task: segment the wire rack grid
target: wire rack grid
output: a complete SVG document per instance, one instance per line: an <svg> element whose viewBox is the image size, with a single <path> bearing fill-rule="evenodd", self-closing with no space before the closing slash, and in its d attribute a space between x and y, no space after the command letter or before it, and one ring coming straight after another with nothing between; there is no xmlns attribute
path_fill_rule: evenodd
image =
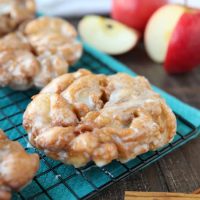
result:
<svg viewBox="0 0 200 200"><path fill-rule="evenodd" d="M50 199L69 200L90 199L112 184L119 181L132 173L135 173L151 164L170 152L197 136L199 132L199 128L195 128L190 122L175 113L177 118L177 133L173 141L168 145L154 152L149 152L138 157L124 164L115 161L103 167L98 167L91 163L84 167L77 169L69 165L65 165L57 161L55 161L47 157L41 152L28 145L27 135L22 126L22 119L23 113L32 96L39 92L35 88L27 91L14 91L8 88L0 88L0 126L7 134L10 139L20 142L27 152L37 152L40 156L40 168L33 180L31 184L30 184L21 191L13 195L13 199L23 199L21 200L30 199L45 200ZM85 50L81 60L75 65L70 68L71 71L75 71L79 68L84 67L96 73L112 74L118 72L90 53L89 51Z"/></svg>

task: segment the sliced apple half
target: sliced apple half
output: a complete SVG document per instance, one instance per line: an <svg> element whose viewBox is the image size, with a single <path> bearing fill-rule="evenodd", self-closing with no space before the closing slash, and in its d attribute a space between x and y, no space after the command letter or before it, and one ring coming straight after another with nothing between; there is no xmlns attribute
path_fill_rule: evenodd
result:
<svg viewBox="0 0 200 200"><path fill-rule="evenodd" d="M137 44L139 37L139 33L135 30L128 27L122 24L121 23L111 19L99 16L91 15L85 17L79 22L78 27L79 33L81 37L84 41L97 49L109 54L114 55L122 54L130 50Z"/></svg>
<svg viewBox="0 0 200 200"><path fill-rule="evenodd" d="M164 66L166 71L170 73L182 73L187 72L198 66L200 66L200 11L198 10L189 10L189 12L188 12L181 16L181 17L175 29L171 38L166 56Z"/></svg>
<svg viewBox="0 0 200 200"><path fill-rule="evenodd" d="M182 6L176 5L165 5L156 11L152 16L148 22L145 32L144 38L145 40L145 47L147 51L148 54L153 61L160 63L164 62L166 56L169 43L172 34L180 18L186 10L186 8Z"/></svg>
<svg viewBox="0 0 200 200"><path fill-rule="evenodd" d="M200 58L199 54L200 50L200 10L190 8L178 5L169 4L162 7L155 12L150 19L145 30L145 46L148 54L155 62L164 63L164 69L169 73L183 73L191 70L196 67L200 65Z"/></svg>

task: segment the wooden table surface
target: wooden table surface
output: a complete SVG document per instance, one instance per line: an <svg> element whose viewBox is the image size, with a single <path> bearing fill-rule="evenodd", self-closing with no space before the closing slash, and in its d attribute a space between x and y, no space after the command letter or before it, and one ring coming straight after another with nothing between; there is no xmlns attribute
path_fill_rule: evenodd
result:
<svg viewBox="0 0 200 200"><path fill-rule="evenodd" d="M157 162L142 171L123 180L113 185L93 199L96 200L122 200L124 196L124 192L127 190L134 191L160 191L183 192L190 192L200 187L200 138L197 138L161 159ZM137 48L134 49L130 52L120 56L116 56L115 58L125 64L135 72L148 78L150 82L175 96L185 102L200 109L200 67L187 74L177 75L169 75L165 73L162 66L151 61L146 54L143 45L139 44ZM73 19L71 22L76 25L78 21Z"/></svg>

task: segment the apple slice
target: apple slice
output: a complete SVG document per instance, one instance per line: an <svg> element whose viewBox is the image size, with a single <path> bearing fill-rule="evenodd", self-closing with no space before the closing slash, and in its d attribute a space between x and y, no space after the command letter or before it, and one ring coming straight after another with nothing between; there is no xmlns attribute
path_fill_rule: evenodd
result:
<svg viewBox="0 0 200 200"><path fill-rule="evenodd" d="M114 55L122 54L130 50L137 44L139 37L139 33L135 30L128 27L122 24L121 23L111 19L102 17L100 16L90 15L85 17L79 22L78 29L81 37L84 41L97 49L109 54Z"/></svg>
<svg viewBox="0 0 200 200"><path fill-rule="evenodd" d="M146 26L144 38L145 40L145 46L148 54L153 61L160 63L164 62L166 56L169 43L170 40L173 32L180 18L186 10L186 7L181 6L177 5L165 5L159 9L153 14L148 22L147 26Z"/></svg>

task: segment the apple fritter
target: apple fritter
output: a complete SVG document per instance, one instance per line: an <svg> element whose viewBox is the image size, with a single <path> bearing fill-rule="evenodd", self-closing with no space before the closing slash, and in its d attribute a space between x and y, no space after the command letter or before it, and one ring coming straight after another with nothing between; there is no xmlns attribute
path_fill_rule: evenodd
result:
<svg viewBox="0 0 200 200"><path fill-rule="evenodd" d="M29 19L32 19L35 15L36 8L34 0L0 0L0 36L2 36L15 30L20 24Z"/></svg>
<svg viewBox="0 0 200 200"><path fill-rule="evenodd" d="M176 119L174 114L161 97L151 89L149 82L143 77L132 77L126 74L120 73L110 76L93 74L89 71L81 69L76 72L63 75L55 79L42 90L40 94L34 96L32 101L28 106L24 114L23 120L23 124L28 133L31 144L42 150L48 155L53 158L76 167L80 167L85 165L90 161L94 161L98 166L102 166L116 159L122 162L126 162L131 159L150 150L155 150L169 143L173 138L176 132Z"/></svg>
<svg viewBox="0 0 200 200"><path fill-rule="evenodd" d="M82 44L76 40L76 32L73 26L66 21L58 18L42 17L31 21L26 21L18 31L8 34L0 39L0 87L7 86L17 90L24 90L34 86L40 88L42 88L55 78L67 72L70 65L77 61L80 57L82 53ZM36 30L34 29L36 25Z"/></svg>
<svg viewBox="0 0 200 200"><path fill-rule="evenodd" d="M41 17L39 18L34 20L27 24L24 31L27 36L28 37L31 44L35 50L37 54L42 54L46 52L47 51L51 52L52 54L56 54L56 53L63 56L70 65L76 62L80 57L82 53L82 46L78 40L76 39L77 33L75 29L70 23L65 20L59 18L47 17Z"/></svg>
<svg viewBox="0 0 200 200"><path fill-rule="evenodd" d="M20 144L17 142L9 140L6 136L2 130L0 130L0 199L3 200L7 200L11 198L11 192L14 191L18 191L29 183L32 179L37 171L39 167L39 156L36 154L27 154Z"/></svg>

